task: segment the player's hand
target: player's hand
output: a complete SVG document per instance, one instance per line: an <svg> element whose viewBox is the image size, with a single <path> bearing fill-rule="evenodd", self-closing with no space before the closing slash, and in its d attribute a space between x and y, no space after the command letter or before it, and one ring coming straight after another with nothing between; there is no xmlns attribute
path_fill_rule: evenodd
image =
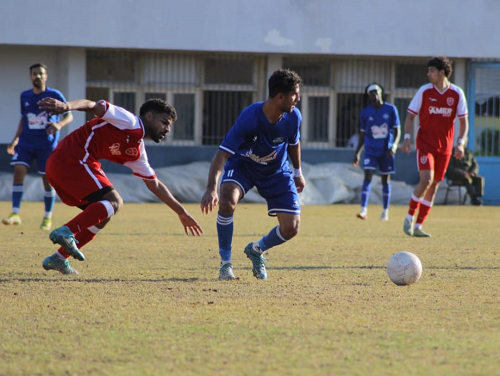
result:
<svg viewBox="0 0 500 376"><path fill-rule="evenodd" d="M410 154L411 150L411 144L410 139L405 139L401 148L404 153L406 154Z"/></svg>
<svg viewBox="0 0 500 376"><path fill-rule="evenodd" d="M359 167L359 162L360 158L359 155L356 154L353 159L352 164L355 168L359 168L360 166Z"/></svg>
<svg viewBox="0 0 500 376"><path fill-rule="evenodd" d="M303 175L296 177L294 177L294 181L297 189L297 192L300 193L302 192L306 185L306 183L305 179Z"/></svg>
<svg viewBox="0 0 500 376"><path fill-rule="evenodd" d="M7 153L11 155L14 155L15 153L15 146L17 145L18 141L19 140L16 140L7 145Z"/></svg>
<svg viewBox="0 0 500 376"><path fill-rule="evenodd" d="M48 126L49 125L46 130L47 134L53 135L62 128L61 127L58 122L48 122Z"/></svg>
<svg viewBox="0 0 500 376"><path fill-rule="evenodd" d="M201 208L202 213L208 214L208 213L213 211L213 210L217 205L219 201L218 195L216 191L208 190L207 190L202 197L200 206Z"/></svg>
<svg viewBox="0 0 500 376"><path fill-rule="evenodd" d="M199 224L197 222L189 213L185 212L185 213L179 215L179 218L181 222L184 227L186 235L199 236L203 234L203 230Z"/></svg>
<svg viewBox="0 0 500 376"><path fill-rule="evenodd" d="M464 155L464 146L460 144L455 148L454 155L454 157L459 160L463 159Z"/></svg>
<svg viewBox="0 0 500 376"><path fill-rule="evenodd" d="M56 99L48 97L46 97L39 101L38 104L39 108L43 110L47 110L51 113L48 115L57 114L61 114L69 111L68 106L65 102L62 102Z"/></svg>

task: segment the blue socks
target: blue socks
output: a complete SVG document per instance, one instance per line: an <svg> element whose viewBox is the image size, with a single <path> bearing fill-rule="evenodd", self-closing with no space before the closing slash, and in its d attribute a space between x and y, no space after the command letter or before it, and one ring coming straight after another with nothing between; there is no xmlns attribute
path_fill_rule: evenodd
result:
<svg viewBox="0 0 500 376"><path fill-rule="evenodd" d="M282 244L288 240L280 233L279 225L274 228L265 236L258 242L259 247L262 251L263 252L269 249L278 245Z"/></svg>
<svg viewBox="0 0 500 376"><path fill-rule="evenodd" d="M363 180L363 182L361 192L361 206L362 208L366 208L368 204L371 187L371 181Z"/></svg>
<svg viewBox="0 0 500 376"><path fill-rule="evenodd" d="M222 215L218 213L216 224L219 244L219 252L221 259L222 263L231 261L231 255L233 232L234 227L233 222L233 215Z"/></svg>
<svg viewBox="0 0 500 376"><path fill-rule="evenodd" d="M12 193L12 203L13 213L19 213L22 199L24 190L24 185L22 184L13 184Z"/></svg>
<svg viewBox="0 0 500 376"><path fill-rule="evenodd" d="M391 184L389 183L387 184L383 184L382 188L383 190L383 206L384 210L387 209L388 209L390 200L391 192Z"/></svg>
<svg viewBox="0 0 500 376"><path fill-rule="evenodd" d="M56 197L55 191L53 188L49 190L44 192L45 215L46 218L50 218L50 214L53 210L54 205Z"/></svg>

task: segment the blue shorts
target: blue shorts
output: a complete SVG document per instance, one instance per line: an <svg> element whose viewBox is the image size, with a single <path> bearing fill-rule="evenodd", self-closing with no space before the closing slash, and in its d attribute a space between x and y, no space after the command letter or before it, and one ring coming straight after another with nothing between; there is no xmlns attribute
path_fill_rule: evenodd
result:
<svg viewBox="0 0 500 376"><path fill-rule="evenodd" d="M49 147L29 149L22 146L18 144L15 148L15 153L11 161L10 165L17 165L19 164L27 166L29 168L33 160L37 158L38 164L38 173L44 175L46 162L53 150L55 146L49 146Z"/></svg>
<svg viewBox="0 0 500 376"><path fill-rule="evenodd" d="M363 162L364 169L376 170L378 166L378 168L381 174L386 175L395 173L395 157L388 157L387 153L385 153L381 156L375 156L368 154L364 154L364 164Z"/></svg>
<svg viewBox="0 0 500 376"><path fill-rule="evenodd" d="M235 183L240 187L244 195L255 186L260 194L266 201L268 205L268 216L276 216L276 213L280 212L300 215L301 210L299 198L295 183L290 170L280 170L269 176L258 175L252 172L245 162L240 161L229 160L225 166L221 184L226 183Z"/></svg>

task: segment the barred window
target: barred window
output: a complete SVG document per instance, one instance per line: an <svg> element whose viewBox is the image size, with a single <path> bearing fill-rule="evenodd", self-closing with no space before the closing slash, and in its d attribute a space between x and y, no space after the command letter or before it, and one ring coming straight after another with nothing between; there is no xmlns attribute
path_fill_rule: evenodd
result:
<svg viewBox="0 0 500 376"><path fill-rule="evenodd" d="M426 78L427 69L426 64L420 63L400 63L395 65L395 84L396 88L408 88L413 89L418 88L428 82Z"/></svg>
<svg viewBox="0 0 500 376"><path fill-rule="evenodd" d="M475 101L474 105L475 111L474 123L475 129L475 140L469 140L473 143L475 154L481 156L500 156L500 92L498 88L500 87L500 70L492 68L475 68L476 79L475 94Z"/></svg>
<svg viewBox="0 0 500 376"><path fill-rule="evenodd" d="M173 103L177 111L178 119L175 124L172 128L173 138L174 140L183 141L194 140L195 114L195 95L193 94L175 93Z"/></svg>
<svg viewBox="0 0 500 376"><path fill-rule="evenodd" d="M204 61L205 71L205 84L232 84L253 85L254 79L254 63L253 59L245 58L209 58Z"/></svg>
<svg viewBox="0 0 500 376"><path fill-rule="evenodd" d="M225 135L234 123L242 110L253 102L253 92L225 91L204 91L203 123L203 145L217 145L221 143Z"/></svg>
<svg viewBox="0 0 500 376"><path fill-rule="evenodd" d="M305 87L331 87L331 63L328 61L316 61L309 59L287 57L283 59L283 67L288 68L298 73L302 79Z"/></svg>

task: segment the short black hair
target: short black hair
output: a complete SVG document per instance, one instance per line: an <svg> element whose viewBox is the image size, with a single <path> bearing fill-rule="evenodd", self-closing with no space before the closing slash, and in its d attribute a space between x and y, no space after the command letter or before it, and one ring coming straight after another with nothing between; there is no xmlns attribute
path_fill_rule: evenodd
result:
<svg viewBox="0 0 500 376"><path fill-rule="evenodd" d="M269 97L272 98L281 93L285 94L293 91L296 86L300 86L302 83L302 79L297 73L292 70L288 69L278 69L271 75L268 81Z"/></svg>
<svg viewBox="0 0 500 376"><path fill-rule="evenodd" d="M439 56L438 57L434 57L427 63L427 67L433 67L437 69L438 71L443 70L444 70L446 78L450 78L452 74L452 61L450 61L447 57Z"/></svg>
<svg viewBox="0 0 500 376"><path fill-rule="evenodd" d="M30 73L31 73L33 69L38 68L44 68L47 73L48 69L46 65L41 63L36 63L34 64L29 67Z"/></svg>
<svg viewBox="0 0 500 376"><path fill-rule="evenodd" d="M162 99L156 98L152 98L145 102L141 107L139 113L142 118L146 113L150 111L154 113L166 113L173 121L177 121L177 114L175 108L170 104Z"/></svg>

